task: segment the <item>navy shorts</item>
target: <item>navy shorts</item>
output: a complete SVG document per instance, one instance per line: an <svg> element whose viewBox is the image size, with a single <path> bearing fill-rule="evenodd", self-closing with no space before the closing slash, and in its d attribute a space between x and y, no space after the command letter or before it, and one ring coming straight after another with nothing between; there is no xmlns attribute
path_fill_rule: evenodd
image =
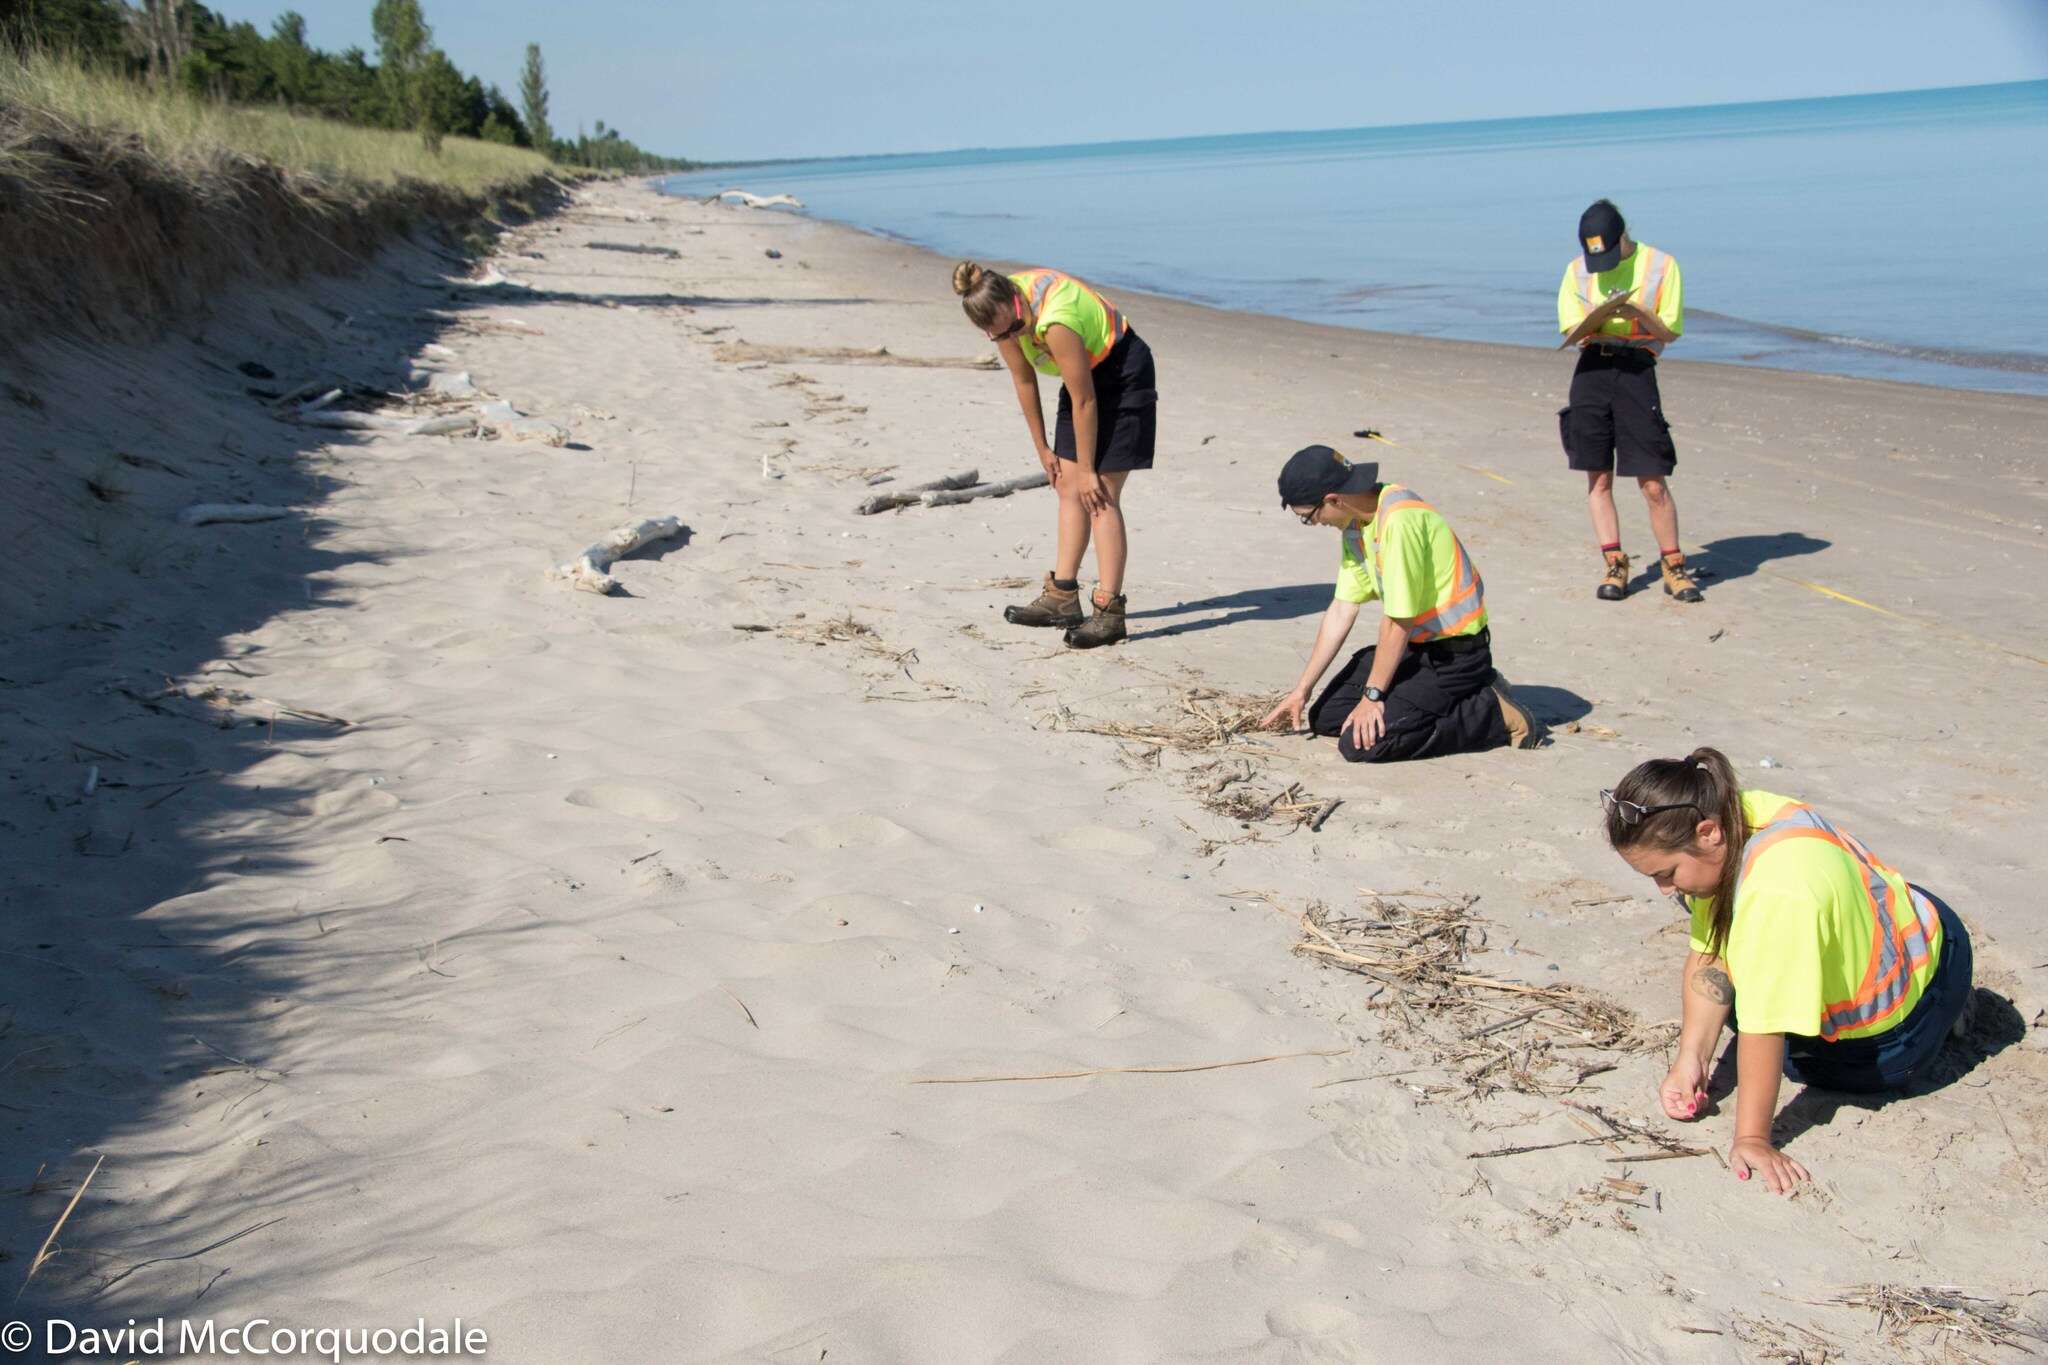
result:
<svg viewBox="0 0 2048 1365"><path fill-rule="evenodd" d="M1560 435L1570 469L1589 472L1612 472L1628 478L1665 477L1674 471L1678 458L1668 423L1662 412L1654 355L1642 348L1593 344L1583 348L1571 383L1568 406L1559 412Z"/></svg>
<svg viewBox="0 0 2048 1365"><path fill-rule="evenodd" d="M1095 466L1099 474L1153 468L1157 425L1157 382L1151 348L1133 331L1129 331L1091 372L1097 398L1097 445ZM1060 384L1053 443L1054 453L1063 460L1076 461L1077 453L1070 392Z"/></svg>

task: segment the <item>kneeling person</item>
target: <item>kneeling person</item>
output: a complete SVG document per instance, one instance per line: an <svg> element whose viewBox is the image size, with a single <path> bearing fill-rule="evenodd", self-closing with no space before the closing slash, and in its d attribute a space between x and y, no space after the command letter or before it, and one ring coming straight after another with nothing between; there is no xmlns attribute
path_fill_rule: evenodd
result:
<svg viewBox="0 0 2048 1365"><path fill-rule="evenodd" d="M1289 459L1278 480L1281 499L1305 525L1329 526L1342 534L1341 565L1333 601L1326 610L1307 666L1295 687L1261 723L1300 728L1304 711L1315 734L1338 737L1340 756L1351 762L1386 762L1511 745L1526 749L1540 742L1541 727L1514 701L1493 667L1483 586L1477 567L1441 515L1408 488L1379 482L1376 463L1351 463L1328 446L1305 447ZM1356 652L1311 707L1309 697L1347 639L1362 604L1377 599L1384 613L1375 644Z"/></svg>

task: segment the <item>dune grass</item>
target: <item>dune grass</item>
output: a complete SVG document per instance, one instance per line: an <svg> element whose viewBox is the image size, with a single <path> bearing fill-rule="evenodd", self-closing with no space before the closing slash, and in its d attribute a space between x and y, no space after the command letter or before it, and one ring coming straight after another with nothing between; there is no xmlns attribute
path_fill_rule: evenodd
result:
<svg viewBox="0 0 2048 1365"><path fill-rule="evenodd" d="M548 170L548 160L530 150L458 137L445 138L438 155L427 150L418 134L362 127L275 109L233 106L87 68L55 54L33 53L20 60L0 53L0 175L34 180L45 158L35 144L51 138L76 146L122 142L144 153L165 171L199 187L227 162L253 160L274 164L292 177L318 180L333 188L390 186L414 181L469 195L480 195L529 181Z"/></svg>

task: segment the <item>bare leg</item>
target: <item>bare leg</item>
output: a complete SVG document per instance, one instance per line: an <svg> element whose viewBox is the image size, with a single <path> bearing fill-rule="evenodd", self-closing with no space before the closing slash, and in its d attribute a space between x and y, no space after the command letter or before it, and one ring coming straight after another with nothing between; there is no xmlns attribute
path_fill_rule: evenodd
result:
<svg viewBox="0 0 2048 1365"><path fill-rule="evenodd" d="M1659 477L1645 477L1638 479L1660 552L1679 549L1679 530L1676 506L1665 479ZM1609 499L1610 514L1613 505Z"/></svg>
<svg viewBox="0 0 2048 1365"><path fill-rule="evenodd" d="M1074 475L1075 464L1062 460L1059 464L1060 476L1055 485L1058 501L1058 537L1055 576L1062 581L1078 580L1081 564L1090 541L1090 518L1080 499L1077 480Z"/></svg>
<svg viewBox="0 0 2048 1365"><path fill-rule="evenodd" d="M1121 507L1121 496L1129 470L1100 475L1101 481L1110 499L1110 507L1093 515L1092 526L1100 583L1104 594L1112 598L1122 592L1127 558L1126 529Z"/></svg>
<svg viewBox="0 0 2048 1365"><path fill-rule="evenodd" d="M1603 546L1619 543L1620 537L1617 513L1612 496L1613 476L1611 471L1588 472L1588 506L1596 534L1596 543Z"/></svg>

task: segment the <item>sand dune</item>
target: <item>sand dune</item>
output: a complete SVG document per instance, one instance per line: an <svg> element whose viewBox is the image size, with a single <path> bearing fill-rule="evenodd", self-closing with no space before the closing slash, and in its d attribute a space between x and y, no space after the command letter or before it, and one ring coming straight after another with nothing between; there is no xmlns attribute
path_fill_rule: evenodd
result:
<svg viewBox="0 0 2048 1365"><path fill-rule="evenodd" d="M1161 467L1132 481L1131 643L1084 656L1000 620L1051 554L1048 494L856 518L871 479L1030 472L1006 379L963 366L832 363L831 356L971 357L981 351L931 257L843 230L608 186L505 244L528 291L421 285L446 263L400 250L358 279L230 300L190 333L144 350L49 349L10 372L8 533L18 548L4 674L8 1164L0 1241L21 1273L95 1154L108 1158L23 1302L86 1321L142 1315L368 1326L464 1318L504 1361L1314 1361L1871 1358L1940 1348L1929 1328L1886 1345L1869 1310L1831 1303L1849 1285L1960 1285L2040 1316L2047 1062L2031 836L2044 820L2043 428L2040 402L1672 363L1664 380L1685 453L1676 485L1708 601L1596 604L1581 505L1549 437L1567 373L1555 355L1336 331L1129 297L1162 368ZM1596 792L1637 760L1708 741L1818 804L1956 905L1977 931L1980 982L2004 997L1939 1091L1886 1106L1795 1100L1782 1130L1819 1183L1789 1202L1734 1183L1712 1154L1659 1161L1613 1139L1475 1161L1471 1153L1588 1138L1586 1103L1706 1148L1728 1141L1726 1116L1685 1132L1654 1118L1655 1049L1585 1049L1601 1069L1571 1091L1480 1083L1365 981L1291 954L1305 906L1415 889L1479 898L1491 975L1587 987L1655 1025L1676 1015L1673 916L1598 841ZM1501 666L1559 728L1555 746L1362 771L1295 737L1180 749L1086 730L1173 722L1188 692L1269 693L1292 680L1326 596L1335 547L1273 506L1272 469L1295 446L1373 425L1399 442L1370 452L1449 514L1485 570ZM281 376L397 386L420 358L567 430L567 445L305 429L278 421L233 367L252 358ZM621 596L573 592L545 571L622 521L672 513L690 532L616 565ZM1343 799L1321 831L1217 815L1198 798L1219 759L1252 763L1251 788ZM182 506L245 499L298 509L275 523L178 527ZM1228 1069L941 1085L915 1080L1245 1061ZM250 698L165 702L166 678ZM679 250L623 264L595 239Z"/></svg>

